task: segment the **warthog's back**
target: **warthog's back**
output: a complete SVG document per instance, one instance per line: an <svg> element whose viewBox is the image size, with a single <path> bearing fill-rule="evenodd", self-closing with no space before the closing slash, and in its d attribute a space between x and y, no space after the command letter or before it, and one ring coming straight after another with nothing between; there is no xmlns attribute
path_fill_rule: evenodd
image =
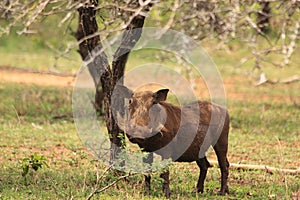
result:
<svg viewBox="0 0 300 200"><path fill-rule="evenodd" d="M179 127L176 133L165 133L168 134L174 134L173 140L168 144L168 148L163 149L163 151L157 153L165 154L165 150L167 152L171 152L171 155L165 155L166 157L171 156L173 160L180 162L191 162L199 159L205 156L205 153L211 145L213 145L220 139L227 141L229 128L229 119L228 114L226 110L220 106L209 102L203 101L198 101L181 107L181 111L180 115L174 116L174 113L168 113L168 118L166 124L165 123L166 130L172 130L174 126ZM171 109L166 107L174 106L175 105L163 102L160 104L165 107L167 111ZM174 119L179 117L181 118L180 122L180 126L171 123L179 120L178 119L174 120Z"/></svg>

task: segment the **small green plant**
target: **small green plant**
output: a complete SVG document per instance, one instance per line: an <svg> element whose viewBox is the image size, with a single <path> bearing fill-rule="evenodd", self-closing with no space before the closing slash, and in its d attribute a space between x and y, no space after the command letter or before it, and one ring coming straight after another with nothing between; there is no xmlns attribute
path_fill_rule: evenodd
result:
<svg viewBox="0 0 300 200"><path fill-rule="evenodd" d="M125 135L121 133L119 133L117 137L121 140L121 148L123 148L123 150L126 146Z"/></svg>
<svg viewBox="0 0 300 200"><path fill-rule="evenodd" d="M39 155L36 153L35 153L29 157L23 159L21 162L20 168L22 169L22 176L25 177L29 172L30 168L36 171L44 166L49 167L48 163L47 165L46 159L43 155Z"/></svg>

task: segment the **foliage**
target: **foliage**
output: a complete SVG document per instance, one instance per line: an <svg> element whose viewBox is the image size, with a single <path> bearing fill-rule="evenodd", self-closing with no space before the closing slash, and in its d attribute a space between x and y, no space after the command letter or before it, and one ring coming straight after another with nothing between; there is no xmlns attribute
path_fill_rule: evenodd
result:
<svg viewBox="0 0 300 200"><path fill-rule="evenodd" d="M62 90L58 90L52 87L47 87L41 88L37 86L27 87L26 85L17 87L13 84L4 84L0 89L0 97L3 99L0 105L0 112L3 113L0 117L0 123L4 123L8 120L14 119L16 122L21 123L25 121L40 124L44 124L55 120L55 116L64 115L71 116L72 111L71 104L71 89Z"/></svg>
<svg viewBox="0 0 300 200"><path fill-rule="evenodd" d="M20 162L20 168L22 169L22 173L21 173L23 177L26 177L29 172L30 169L34 169L32 170L36 171L44 166L49 167L49 166L46 161L46 159L43 155L39 155L36 153L35 153L29 157L25 158L23 158Z"/></svg>
<svg viewBox="0 0 300 200"><path fill-rule="evenodd" d="M100 1L97 8L98 16L99 31L103 40L110 35L119 32L130 23L133 17L143 13L142 9L146 4L151 2L155 5L146 20L146 26L162 27L162 33L168 29L172 29L182 32L198 41L208 41L212 40L217 41L216 48L223 49L227 51L232 48L232 41L242 42L244 48L248 49L247 55L240 58L242 65L249 61L253 61L251 67L262 71L267 67L271 66L276 68L283 67L287 65L295 65L291 61L299 41L299 19L300 13L298 1L273 0L259 1L217 1L213 0L197 1L176 0L174 1L121 1L112 0L108 1ZM77 48L78 45L72 36L77 25L77 8L88 1L71 1L55 0L45 1L40 5L36 1L26 2L18 1L3 1L0 5L0 10L4 11L0 18L0 25L1 23L0 35L9 34L27 35L34 40L33 44L37 44L38 47L47 47L57 54L56 59L61 58L68 58L71 51ZM268 5L268 9L264 9L264 5ZM265 23L259 24L266 19ZM273 56L278 58L274 61ZM265 42L267 45L260 45Z"/></svg>
<svg viewBox="0 0 300 200"><path fill-rule="evenodd" d="M49 91L48 87L16 85L1 83L2 98L8 101L1 101L0 106L3 119L1 120L0 133L1 142L0 147L0 177L0 196L4 199L71 199L86 199L95 187L102 188L117 180L119 176L107 170L107 166L96 160L82 145L72 121L63 119L56 120L46 119L42 124L39 115L51 115L52 110L35 109L36 114L29 117L23 116L21 123L16 123L17 119L12 117L7 118L10 114L10 110L4 108L14 103L13 97L15 92L19 90L31 94L31 98L27 101L29 107L36 101L32 99L39 99L41 104L46 104L52 108L62 104L58 101L50 101L34 91ZM294 169L298 164L298 160L294 157L300 154L298 137L299 133L299 109L293 102L298 94L299 86L295 84L276 87L271 85L257 88L252 87L251 83L237 77L232 77L233 85L229 84L228 107L230 112L232 125L229 137L229 162L234 163L243 163L267 165L277 167ZM231 169L229 183L231 193L224 197L217 196L219 184L219 169L214 167L209 169L205 185L206 191L202 194L192 193L198 178L199 169L195 163L175 163L170 166L171 191L174 198L187 199L207 198L208 199L291 199L293 193L299 192L299 176L284 175L279 173L269 174L263 171L239 170ZM164 197L161 188L162 179L159 178L159 172L153 172L152 183L152 190L144 195L143 182L143 175L136 174L120 181L103 192L94 195L94 199L160 199ZM52 168L44 168L33 176L27 176L27 184L24 184L21 173L16 168L20 160L34 154L47 156L47 163ZM51 96L59 96L68 103L68 95L63 95L64 88L52 88ZM128 142L126 148L134 150L139 148ZM215 160L214 154L212 150L208 154L208 160ZM65 105L65 110L70 110L71 103ZM266 100L257 102L257 98ZM233 96L231 92L236 92Z"/></svg>
<svg viewBox="0 0 300 200"><path fill-rule="evenodd" d="M183 32L208 46L225 72L234 71L238 76L231 75L227 90L229 94L228 103L232 124L229 142L229 161L235 163L246 163L268 165L283 168L294 168L298 166L299 144L299 84L276 86L268 85L256 88L238 70L230 68L234 60L260 71L272 66L269 70L275 76L282 75L282 66L291 65L286 74L294 74L298 68L298 61L291 62L293 54L297 55L296 47L299 41L299 1L270 0L272 12L268 32L264 33L257 26L258 13L263 9L259 1L217 1L213 0L195 1L157 1L145 23L149 26L171 28ZM84 199L96 188L104 188L119 179L117 175L107 170L107 166L97 161L82 145L71 119L53 119L57 115L64 114L71 115L71 89L65 89L0 83L0 114L0 199ZM37 57L34 61L28 62L25 67L30 68L49 69L49 56L54 54L56 59L66 58L64 65L69 65L68 70L78 65L78 55L75 56L74 49L78 47L70 34L77 24L77 8L86 1L65 1L61 0L37 1L15 1L0 1L0 39L1 65L10 64L14 61L16 67L24 63L28 57ZM213 168L209 170L204 194L191 193L197 180L199 171L195 164L177 163L171 166L171 189L175 198L182 199L291 199L300 195L299 176L284 175L279 173L269 174L262 171L230 170L230 184L231 194L222 198L216 195L219 184L219 169ZM139 11L141 5L127 6L128 1L101 1L97 9L100 32L102 39L124 28L133 15L144 14ZM143 175L134 175L113 185L95 197L101 199L162 199L161 180L155 172L152 181L152 189L146 196L143 192ZM157 60L154 56L132 55L132 66L144 59ZM127 142L128 154L137 147ZM41 170L34 176L27 176L31 171ZM16 165L21 164L22 174L16 171ZM215 160L214 154L208 152L209 160ZM22 176L32 181L24 184ZM163 60L170 56L157 56ZM50 164L51 168L39 169ZM49 47L53 52L45 51ZM228 53L220 52L224 48ZM132 158L141 160L139 156ZM69 63L70 59L76 62ZM140 4L147 1L139 1Z"/></svg>
<svg viewBox="0 0 300 200"><path fill-rule="evenodd" d="M126 147L125 136L124 134L118 134L117 138L118 137L120 139L121 143L121 148L125 149L124 148Z"/></svg>

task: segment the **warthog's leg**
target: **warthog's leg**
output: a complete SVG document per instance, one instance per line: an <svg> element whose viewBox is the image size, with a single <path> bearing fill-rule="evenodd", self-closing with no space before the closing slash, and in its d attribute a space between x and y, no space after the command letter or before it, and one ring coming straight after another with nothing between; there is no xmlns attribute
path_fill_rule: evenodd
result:
<svg viewBox="0 0 300 200"><path fill-rule="evenodd" d="M146 190L150 191L151 189L151 184L150 186L151 180L151 175L149 174L150 175L145 175L145 179L144 186L145 190Z"/></svg>
<svg viewBox="0 0 300 200"><path fill-rule="evenodd" d="M227 143L225 144L219 141L218 141L216 145L215 144L214 149L217 155L218 161L220 167L221 173L221 189L219 193L219 194L224 195L225 193L229 193L228 185L227 184L229 172L229 163L227 159Z"/></svg>
<svg viewBox="0 0 300 200"><path fill-rule="evenodd" d="M202 158L196 161L198 166L199 166L200 170L199 179L198 178L197 188L196 192L200 192L203 193L204 189L204 181L206 177L209 166L210 168L210 163L208 161L206 157Z"/></svg>
<svg viewBox="0 0 300 200"><path fill-rule="evenodd" d="M168 170L164 172L159 176L164 179L164 180L163 184L162 189L164 193L166 198L169 198L171 194L169 186L169 170Z"/></svg>
<svg viewBox="0 0 300 200"><path fill-rule="evenodd" d="M150 175L145 175L145 179L144 188L149 191L151 188L150 184L151 182L151 175L149 174ZM146 157L143 158L143 162L146 163L147 163L151 165L153 162L153 153L149 153ZM151 173L151 169L149 169L148 173Z"/></svg>

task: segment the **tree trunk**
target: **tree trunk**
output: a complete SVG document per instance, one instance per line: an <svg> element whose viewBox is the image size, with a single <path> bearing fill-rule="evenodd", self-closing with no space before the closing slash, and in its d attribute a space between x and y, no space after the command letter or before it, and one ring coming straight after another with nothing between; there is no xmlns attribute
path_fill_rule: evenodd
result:
<svg viewBox="0 0 300 200"><path fill-rule="evenodd" d="M270 24L270 19L271 13L270 2L260 2L259 4L261 5L262 9L257 14L257 26L261 32L266 34L268 32Z"/></svg>
<svg viewBox="0 0 300 200"><path fill-rule="evenodd" d="M139 16L134 17L131 22L129 26L128 26L123 34L122 40L120 45L118 49L116 50L112 64L112 68L113 72L112 82L109 96L111 97L113 89L117 82L123 85L123 78L125 70L125 66L127 62L129 54L132 49L140 38L142 32L142 28L144 24L145 16ZM112 150L111 153L111 160L114 160L120 149L119 148L121 145L121 141L118 135L121 131L120 131L116 122L113 116L117 116L116 113L112 113L112 109L106 109L106 113L110 115L106 117L107 121L107 127L111 127L112 132L111 133ZM118 101L118 105L113 105L118 107L117 109L115 106L115 111L120 111L124 105L123 101L119 102ZM109 102L110 106L112 102Z"/></svg>
<svg viewBox="0 0 300 200"><path fill-rule="evenodd" d="M96 88L96 102L100 99L98 95L103 91L103 97L105 106L106 124L110 138L111 144L111 149L110 160L112 165L121 147L121 140L118 136L119 134L123 134L119 129L113 114L112 103L111 99L114 87L118 81L122 85L125 68L129 54L132 49L140 38L142 32L142 28L144 24L145 16L138 15L133 18L124 32L120 46L115 52L111 70L108 60L101 43L99 34L94 34L98 32L98 26L96 20L96 13L95 9L98 5L98 1L91 1L90 3L78 8L79 16L78 28L75 36L80 43L79 46L79 52L83 60L89 60L88 68L90 73L93 78ZM143 11L148 11L153 4L149 3L148 6L144 7ZM96 50L97 52L101 51L100 54L93 57L91 52ZM99 105L100 101L95 103Z"/></svg>
<svg viewBox="0 0 300 200"><path fill-rule="evenodd" d="M88 61L86 60L94 59L92 56L92 51L97 48L102 49L102 45L100 41L100 36L98 35L92 37L90 36L98 32L98 27L96 19L96 14L95 7L99 4L95 1L90 3L83 6L78 9L79 15L78 26L77 31L75 34L76 39L80 42L78 51L81 56L82 60ZM93 79L96 88L95 103L95 107L97 111L102 112L104 96L102 91L102 87L98 88L99 81L101 76L102 68L108 68L109 70L109 65L108 60L106 55L103 51L99 56L102 58L96 59L89 63L88 66L89 71ZM88 37L91 38L84 39Z"/></svg>

